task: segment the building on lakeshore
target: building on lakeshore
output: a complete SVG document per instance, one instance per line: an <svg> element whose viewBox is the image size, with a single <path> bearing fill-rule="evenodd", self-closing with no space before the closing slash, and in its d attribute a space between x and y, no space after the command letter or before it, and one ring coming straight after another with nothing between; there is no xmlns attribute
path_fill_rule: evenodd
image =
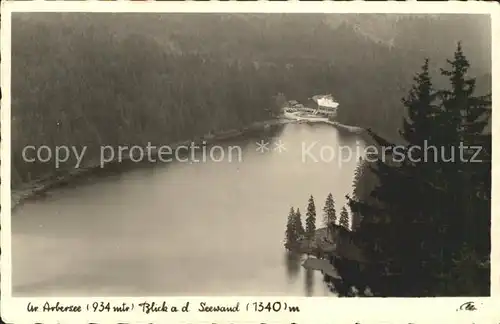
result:
<svg viewBox="0 0 500 324"><path fill-rule="evenodd" d="M303 113L311 115L317 115L325 117L335 117L337 113L337 109L339 105L335 100L332 95L317 95L309 98L311 102L309 102L308 106L305 106L296 100L289 100L284 110L285 113ZM309 106L314 106L314 102L316 105L316 107L307 107Z"/></svg>
<svg viewBox="0 0 500 324"><path fill-rule="evenodd" d="M316 113L318 113L330 116L336 116L339 104L330 93L326 95L316 95L312 97L313 101L316 102L317 106L316 109Z"/></svg>

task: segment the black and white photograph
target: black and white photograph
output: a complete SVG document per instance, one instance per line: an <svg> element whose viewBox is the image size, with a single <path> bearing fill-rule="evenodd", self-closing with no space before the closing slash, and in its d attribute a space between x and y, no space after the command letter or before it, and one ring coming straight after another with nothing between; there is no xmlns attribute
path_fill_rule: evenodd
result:
<svg viewBox="0 0 500 324"><path fill-rule="evenodd" d="M391 297L487 297L491 296L492 70L492 23L490 14L346 13L53 12L15 12L11 13L10 72L10 97L10 121L10 214L2 207L2 218L10 217L12 297L177 296Z"/></svg>

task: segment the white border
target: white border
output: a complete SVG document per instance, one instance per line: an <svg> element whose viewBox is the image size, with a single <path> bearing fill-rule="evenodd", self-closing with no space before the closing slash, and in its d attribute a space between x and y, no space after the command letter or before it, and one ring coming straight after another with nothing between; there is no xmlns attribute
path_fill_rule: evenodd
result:
<svg viewBox="0 0 500 324"><path fill-rule="evenodd" d="M247 297L243 298L195 297L91 298L12 298L11 293L11 227L10 212L11 208L10 189L10 105L11 12L20 12L205 12L234 13L238 12L273 13L397 13L419 14L460 13L491 14L492 30L499 31L499 13L497 3L473 2L366 2L268 2L264 1L252 2L146 2L140 1L134 2L118 1L114 2L80 1L76 2L42 1L1 1L1 84L2 88L1 131L1 230L1 315L5 322L38 322L49 323L58 321L111 323L122 322L152 322L167 321L171 323L185 322L196 323L230 323L235 321L253 323L375 323L379 322L406 323L429 323L452 320L456 323L491 322L500 320L500 312L494 312L500 304L500 274L499 270L500 250L498 245L499 223L493 218L500 210L499 200L500 194L499 187L500 171L496 162L500 161L500 150L493 150L492 217L492 268L491 298L369 298L331 298ZM137 306L130 313L95 313L91 312L75 313L27 313L26 308L28 301L37 304L57 300L67 305L72 304L86 305L96 301L109 302L113 305L129 304L147 301L166 302L171 305L182 305L189 300L192 309L190 313L156 313L144 315ZM300 306L301 313L260 313L244 311L245 305L257 301L267 302L276 300ZM243 310L239 313L200 313L196 311L201 300L213 304L230 304L239 301ZM500 38L492 31L492 74L494 99L497 95L499 64L493 59L500 56ZM479 310L473 312L457 312L456 308L463 302L473 300ZM500 137L500 114L493 113L493 139Z"/></svg>

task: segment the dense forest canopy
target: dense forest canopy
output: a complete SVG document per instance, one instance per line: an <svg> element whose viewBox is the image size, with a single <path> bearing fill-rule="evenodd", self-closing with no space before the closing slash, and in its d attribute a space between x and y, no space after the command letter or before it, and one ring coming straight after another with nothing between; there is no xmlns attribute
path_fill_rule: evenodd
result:
<svg viewBox="0 0 500 324"><path fill-rule="evenodd" d="M490 27L489 20L480 15L433 15L315 14L153 14L98 13L15 13L12 25L12 131L13 185L19 185L55 172L53 165L22 163L21 152L26 145L87 145L92 152L100 145L144 145L148 142L163 144L199 137L209 132L236 128L274 116L278 110L275 96L281 92L288 98L305 102L316 93L333 93L340 103L339 122L371 128L391 137L396 136L404 110L400 102L412 83L413 72L418 69L424 57L432 57L431 74L439 75L439 68L460 39L471 65L471 74L478 76L478 89L487 92L491 87ZM93 163L94 155L88 154L86 163ZM69 160L67 168L75 164Z"/></svg>

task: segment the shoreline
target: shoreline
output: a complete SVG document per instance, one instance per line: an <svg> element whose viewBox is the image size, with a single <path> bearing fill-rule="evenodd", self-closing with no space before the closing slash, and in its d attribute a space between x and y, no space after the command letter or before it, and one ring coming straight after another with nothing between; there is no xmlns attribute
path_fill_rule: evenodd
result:
<svg viewBox="0 0 500 324"><path fill-rule="evenodd" d="M360 135L362 135L365 131L365 129L361 127L347 125L340 123L336 121L329 120L329 117L310 117L298 115L297 113L284 112L283 117L293 121L297 123L306 123L310 124L315 123L322 123L326 124L331 125L339 129L343 130Z"/></svg>
<svg viewBox="0 0 500 324"><path fill-rule="evenodd" d="M103 166L98 162L76 169L65 171L59 174L54 174L34 181L30 183L26 183L15 189L11 188L11 211L23 204L26 201L43 197L51 190L65 186L74 181L80 180L90 175L96 175L100 172L122 163L131 162L131 156L124 156L121 161L116 160L107 163ZM364 132L362 128L344 125L337 122L319 120L315 121L296 120L287 118L283 116L279 116L273 119L255 122L243 128L223 131L213 135L206 135L201 138L177 142L171 145L172 149L191 143L199 144L204 141L207 145L215 142L233 139L244 135L250 132L264 129L273 126L295 123L325 123L344 130L357 134Z"/></svg>
<svg viewBox="0 0 500 324"><path fill-rule="evenodd" d="M332 125L339 129L341 129L358 135L362 135L366 130L363 128L357 126L353 126L342 124L338 122L334 121L328 121L324 123L326 123L330 125Z"/></svg>

